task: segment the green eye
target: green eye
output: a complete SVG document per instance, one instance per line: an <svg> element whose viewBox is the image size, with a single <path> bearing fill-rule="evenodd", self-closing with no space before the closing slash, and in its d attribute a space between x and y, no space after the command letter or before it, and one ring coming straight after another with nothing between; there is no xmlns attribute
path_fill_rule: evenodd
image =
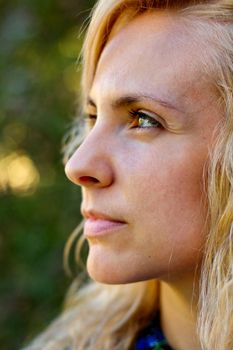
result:
<svg viewBox="0 0 233 350"><path fill-rule="evenodd" d="M147 114L143 112L137 111L130 111L131 120L130 123L131 128L137 128L141 129L152 128L161 128L162 126L160 122L154 118Z"/></svg>
<svg viewBox="0 0 233 350"><path fill-rule="evenodd" d="M160 123L156 120L148 116L140 116L138 119L138 127L144 128L155 127L159 127L160 125Z"/></svg>

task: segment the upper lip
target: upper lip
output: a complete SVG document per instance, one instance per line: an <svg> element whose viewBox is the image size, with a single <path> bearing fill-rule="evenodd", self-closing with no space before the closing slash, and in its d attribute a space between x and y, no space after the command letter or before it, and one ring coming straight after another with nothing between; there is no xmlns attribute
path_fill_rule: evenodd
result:
<svg viewBox="0 0 233 350"><path fill-rule="evenodd" d="M119 219L115 218L114 218L106 214L92 209L90 210L82 209L81 212L84 218L89 219L98 220L104 220L116 222L123 222L121 223L125 222Z"/></svg>

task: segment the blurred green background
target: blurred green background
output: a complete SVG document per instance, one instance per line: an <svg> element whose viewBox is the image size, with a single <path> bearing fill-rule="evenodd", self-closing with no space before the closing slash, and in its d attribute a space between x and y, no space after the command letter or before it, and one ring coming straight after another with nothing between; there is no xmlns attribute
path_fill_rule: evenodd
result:
<svg viewBox="0 0 233 350"><path fill-rule="evenodd" d="M75 102L79 93L79 84L80 74L77 70L77 60L83 37L79 34L81 26L94 2L85 0L0 0L0 270L1 274L0 287L0 350L18 349L36 335L59 313L65 292L71 281L65 274L62 261L64 245L70 233L80 220L80 191L65 178L61 157L61 141L75 114Z"/></svg>

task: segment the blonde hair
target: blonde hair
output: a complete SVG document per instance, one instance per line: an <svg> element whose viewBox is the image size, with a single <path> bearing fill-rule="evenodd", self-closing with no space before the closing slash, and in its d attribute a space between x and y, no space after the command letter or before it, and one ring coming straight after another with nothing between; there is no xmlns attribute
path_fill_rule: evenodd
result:
<svg viewBox="0 0 233 350"><path fill-rule="evenodd" d="M100 0L92 11L91 22L86 35L83 52L83 76L82 80L83 98L85 100L90 90L101 53L110 37L136 16L143 12L157 8L171 9L180 14L189 25L189 30L196 34L195 40L203 40L202 35L208 40L207 53L202 60L207 74L211 74L219 93L219 100L225 107L225 116L219 127L216 144L210 155L206 177L208 197L208 235L204 253L204 259L201 271L198 326L198 332L201 344L203 350L233 350L233 223L233 90L233 1L220 1L118 0ZM130 349L138 332L153 316L157 307L157 302L159 285L158 281L147 281L127 285L115 286L102 285L92 281L78 291L75 283L68 294L67 310L28 349L59 350L71 344L75 350L125 350ZM75 132L67 150L67 154L71 153L80 141Z"/></svg>

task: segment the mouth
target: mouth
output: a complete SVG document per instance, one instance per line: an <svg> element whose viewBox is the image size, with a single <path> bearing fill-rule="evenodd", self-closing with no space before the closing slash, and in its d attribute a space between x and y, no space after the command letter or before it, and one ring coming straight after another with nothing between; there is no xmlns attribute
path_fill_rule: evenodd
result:
<svg viewBox="0 0 233 350"><path fill-rule="evenodd" d="M104 236L112 234L119 230L120 230L126 226L127 224L126 222L113 218L110 216L103 213L98 212L91 210L93 211L87 211L83 210L82 213L85 219L84 230L84 236L87 238L92 238Z"/></svg>

